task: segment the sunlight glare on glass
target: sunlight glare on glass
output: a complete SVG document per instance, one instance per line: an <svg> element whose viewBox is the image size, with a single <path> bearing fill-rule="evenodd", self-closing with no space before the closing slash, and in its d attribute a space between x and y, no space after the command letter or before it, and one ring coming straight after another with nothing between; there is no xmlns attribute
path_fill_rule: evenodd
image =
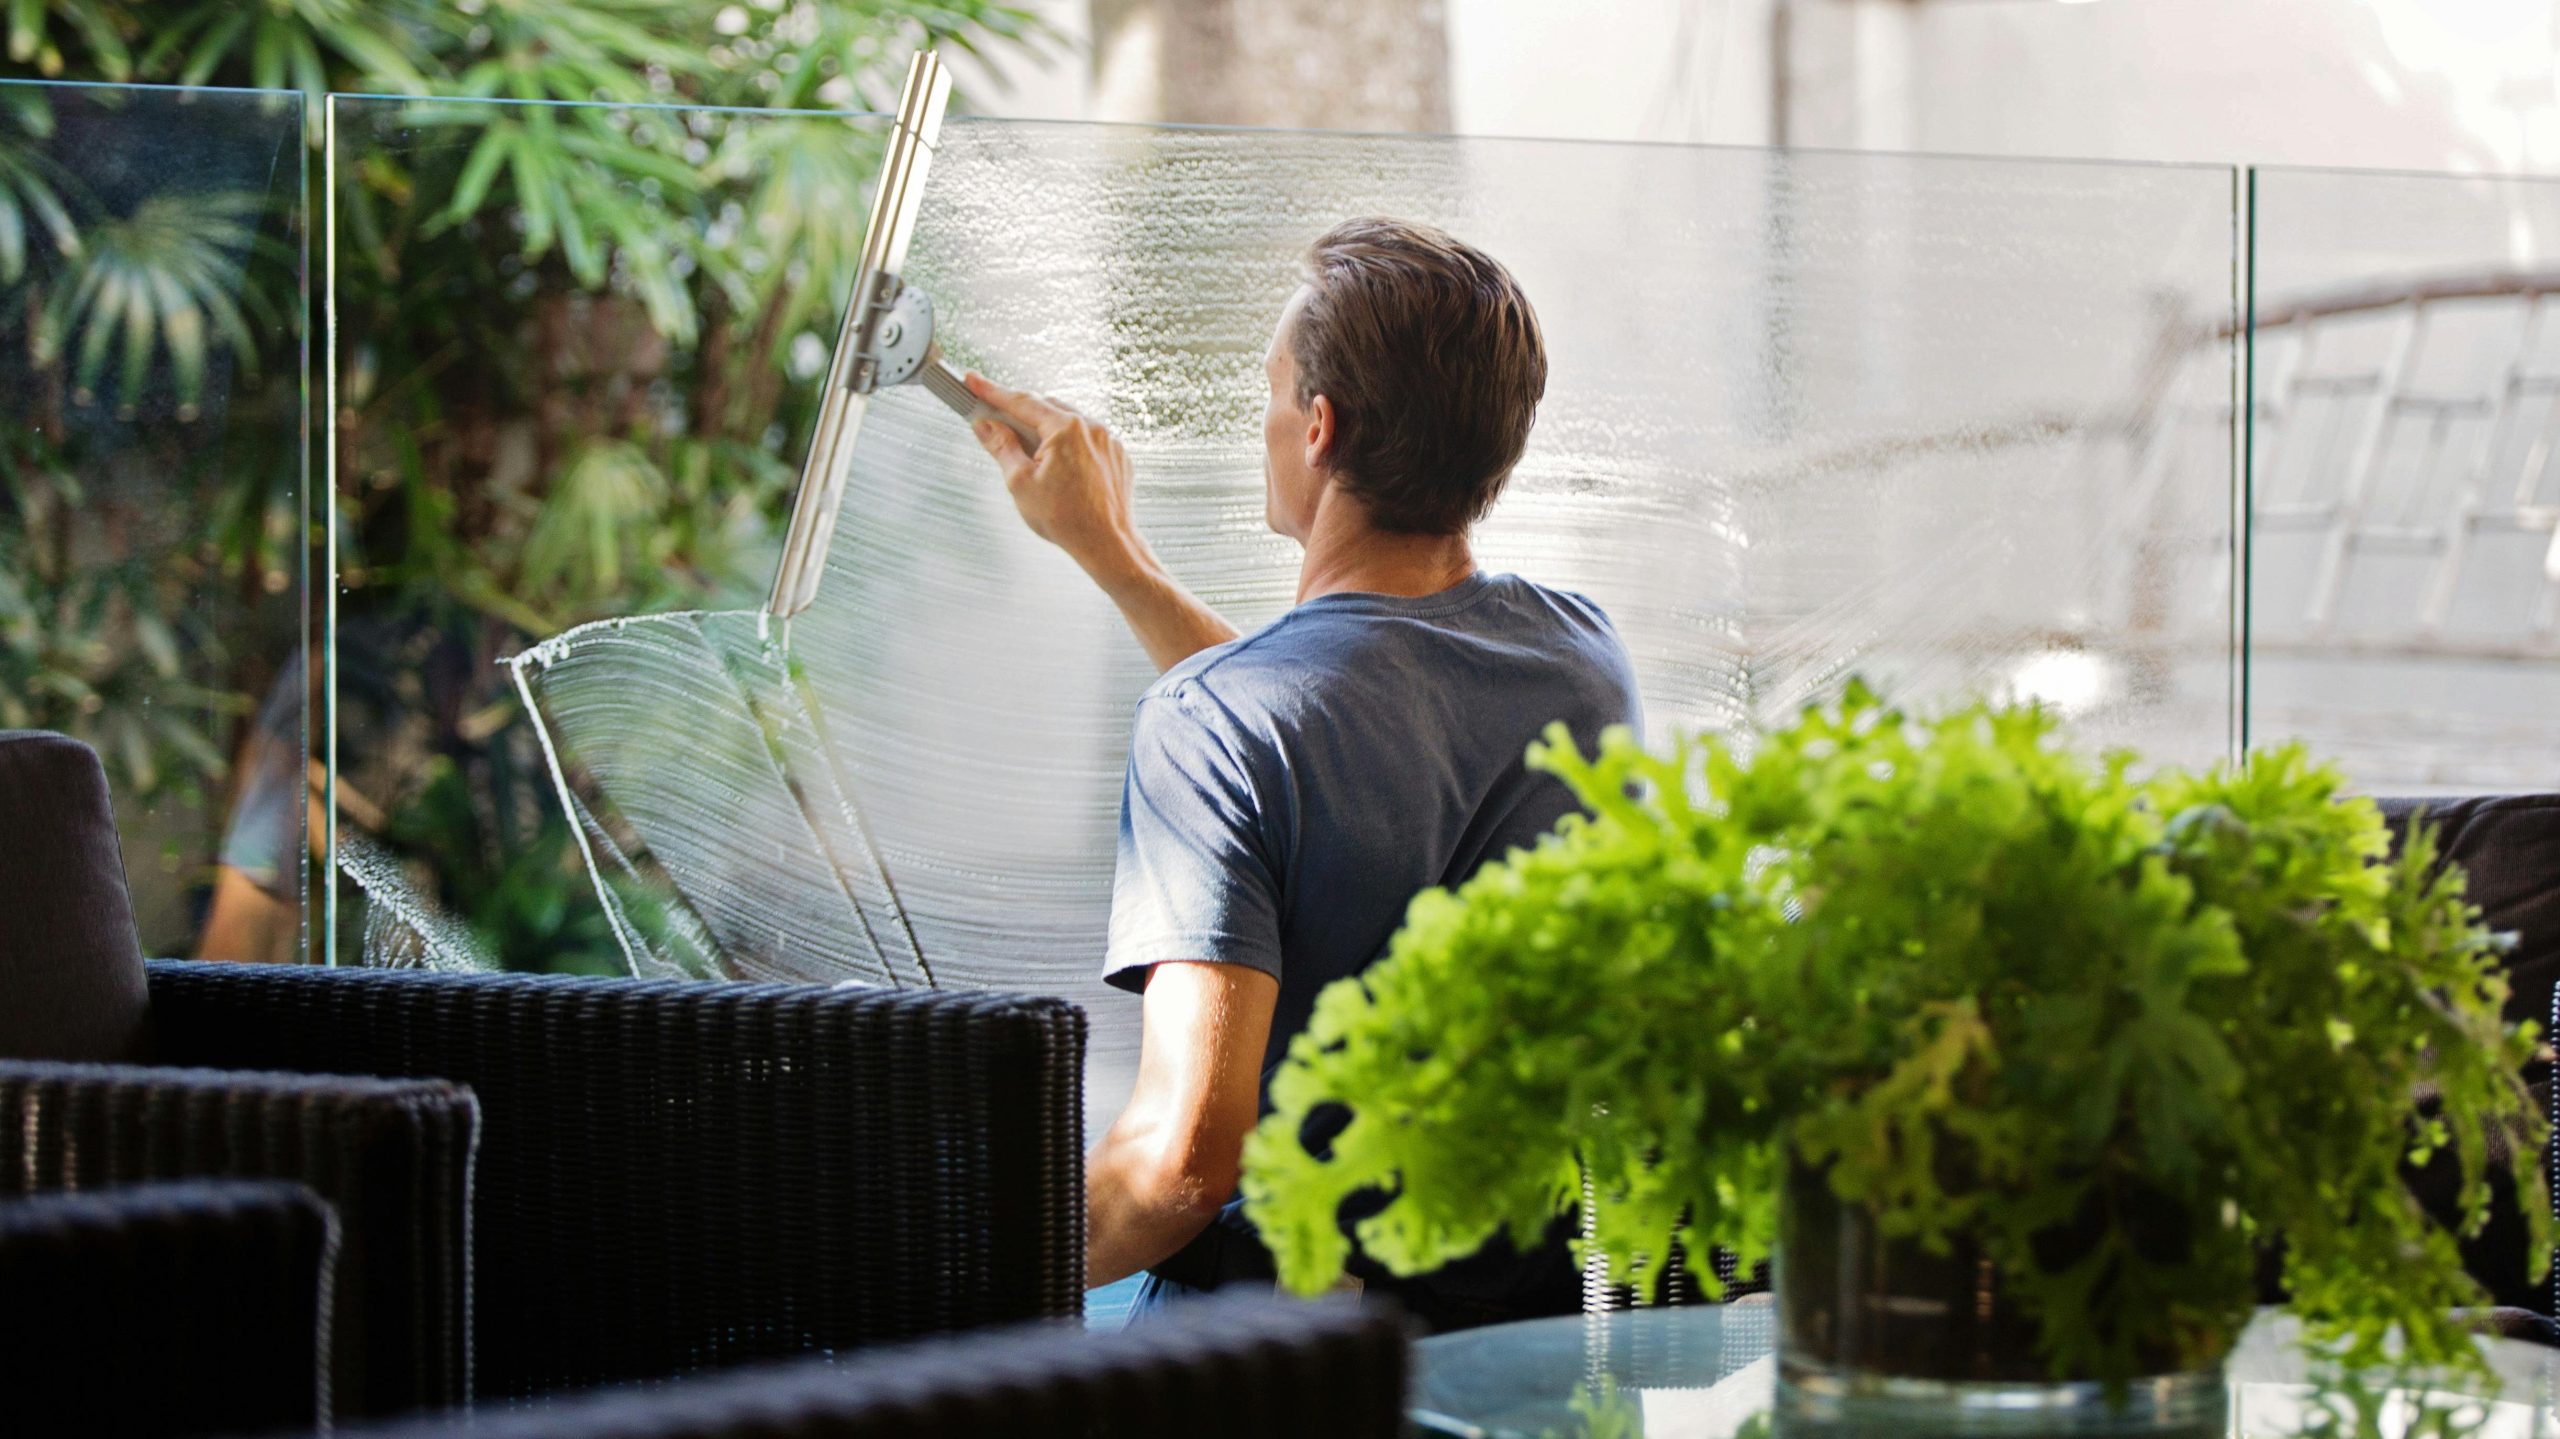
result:
<svg viewBox="0 0 2560 1439"><path fill-rule="evenodd" d="M2108 665L2102 658L2084 651L2056 649L2035 654L2020 664L2011 679L2016 698L2048 705L2066 717L2086 714L2105 698L2112 684Z"/></svg>

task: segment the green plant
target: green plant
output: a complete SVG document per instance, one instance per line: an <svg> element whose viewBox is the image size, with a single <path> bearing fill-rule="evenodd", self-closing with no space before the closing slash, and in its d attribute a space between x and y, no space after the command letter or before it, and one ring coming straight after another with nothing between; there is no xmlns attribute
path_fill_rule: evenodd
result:
<svg viewBox="0 0 2560 1439"><path fill-rule="evenodd" d="M206 584L205 568L193 554L150 560L130 554L102 562L79 553L83 516L131 524L130 506L117 494L92 495L41 432L23 428L0 435L0 509L12 522L0 525L0 729L47 728L73 733L96 745L120 788L149 797L172 785L200 792L222 776L227 762L207 734L246 712L246 701L191 676L187 657L215 651L219 640L191 600Z"/></svg>
<svg viewBox="0 0 2560 1439"><path fill-rule="evenodd" d="M1586 1385L1577 1387L1568 1404L1576 1422L1575 1439L1640 1439L1643 1434L1643 1412L1635 1393L1620 1388L1614 1374L1603 1374L1596 1388ZM1548 1439L1559 1439L1551 1429Z"/></svg>
<svg viewBox="0 0 2560 1439"><path fill-rule="evenodd" d="M19 92L6 109L6 123L0 125L0 282L15 283L25 274L31 231L39 231L59 254L77 254L80 244L77 228L61 196L68 177L37 146L51 131L52 114L39 98Z"/></svg>
<svg viewBox="0 0 2560 1439"><path fill-rule="evenodd" d="M1270 1086L1274 1110L1247 1145L1246 1203L1293 1287L1321 1286L1348 1257L1338 1207L1363 1189L1392 1195L1355 1235L1388 1269L1414 1273L1471 1252L1500 1229L1526 1242L1594 1180L1596 1240L1617 1273L1637 1276L1671 1249L1766 1254L1790 1149L1892 1237L1977 1236L2037 1320L2043 1354L2057 1372L2122 1378L2163 1339L2180 1359L2213 1363L2251 1311L2256 1245L2281 1234L2293 1308L2350 1363L2376 1360L2395 1325L2413 1363L2479 1362L2448 1311L2479 1299L2455 1246L2403 1186L2403 1160L2448 1145L2460 1158L2469 1224L2486 1217L2489 1132L2516 1136L2509 1167L2543 1253L2539 1122L2517 1076L2533 1037L2503 1024L2496 946L2421 832L2391 861L2378 811L2293 747L2206 772L2135 776L2129 755L2092 763L2065 748L2046 712L1977 706L1916 720L1859 688L1752 743L1684 739L1657 757L1616 731L1586 760L1559 730L1531 755L1592 810L1449 892L1425 892L1379 964L1328 989ZM1302 1142L1310 1119L1340 1103L1352 1116L1321 1154Z"/></svg>
<svg viewBox="0 0 2560 1439"><path fill-rule="evenodd" d="M976 53L988 78L1055 52L1054 36L1025 8L995 0L164 0L10 0L0 74L301 90L305 168L210 167L209 173L267 176L257 192L225 193L165 157L167 131L294 145L282 105L160 92L0 87L0 378L52 442L40 476L0 495L0 561L43 547L50 571L0 573L0 669L28 722L74 730L120 757L119 785L138 793L183 777L206 812L181 883L205 882L231 761L292 633L244 635L234 609L278 607L305 552L318 578L325 541L290 486L304 472L302 341L317 349L334 303L342 410L311 430L310 483L337 473L342 793L373 801L348 815L435 878L431 893L512 966L587 969L618 960L567 826L534 822L551 798L538 750L494 661L532 641L599 616L746 600L767 574L815 388L794 356L828 343L860 240L877 131L835 120L756 111L878 109L892 100L912 49ZM8 533L35 491L89 496ZM393 98L341 101L336 165L322 163L329 93ZM191 692L175 694L160 629L174 629ZM209 618L205 592L217 580L238 598ZM146 501L147 529L101 499Z"/></svg>
<svg viewBox="0 0 2560 1439"><path fill-rule="evenodd" d="M265 297L243 280L243 261L255 244L258 223L268 204L264 196L234 193L189 194L171 192L145 196L128 213L94 222L40 311L29 340L30 358L38 368L53 367L71 352L76 399L84 402L99 383L109 357L121 340L120 392L129 397L141 393L159 356L167 355L182 416L191 419L204 391L209 341L223 344L251 377L260 359L249 319L271 328L276 318Z"/></svg>

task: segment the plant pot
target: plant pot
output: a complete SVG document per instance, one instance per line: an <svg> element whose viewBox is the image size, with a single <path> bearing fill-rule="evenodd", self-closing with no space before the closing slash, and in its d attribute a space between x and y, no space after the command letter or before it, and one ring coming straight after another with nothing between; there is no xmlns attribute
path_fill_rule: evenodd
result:
<svg viewBox="0 0 2560 1439"><path fill-rule="evenodd" d="M1953 1236L1945 1253L1930 1253L1916 1241L1882 1238L1871 1212L1844 1204L1832 1193L1824 1171L1794 1162L1781 1201L1775 1286L1779 1328L1776 1421L1782 1433L1837 1435L2105 1435L2218 1436L2226 1434L2228 1408L2221 1368L2156 1374L2131 1381L2115 1392L2099 1381L2056 1377L2037 1351L2038 1324L2002 1287L1998 1270L1966 1236Z"/></svg>

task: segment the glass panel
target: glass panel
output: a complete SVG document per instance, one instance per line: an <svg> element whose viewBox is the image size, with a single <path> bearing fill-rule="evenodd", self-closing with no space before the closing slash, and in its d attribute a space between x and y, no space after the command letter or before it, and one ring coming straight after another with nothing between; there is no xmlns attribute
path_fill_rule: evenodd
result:
<svg viewBox="0 0 2560 1439"><path fill-rule="evenodd" d="M0 401L13 421L0 429L0 727L62 730L95 746L107 766L141 941L149 955L294 962L303 955L311 775L305 652L303 101L296 93L0 82Z"/></svg>
<svg viewBox="0 0 2560 1439"><path fill-rule="evenodd" d="M502 658L568 628L610 616L753 606L772 576L779 530L860 235L881 126L865 116L332 97L330 297L335 321L332 404L334 771L340 881L329 931L338 960L409 964L438 953L510 968L620 972L628 964L573 827Z"/></svg>
<svg viewBox="0 0 2560 1439"><path fill-rule="evenodd" d="M2232 618L2234 187L2231 171L1555 143L953 121L944 129L908 274L934 297L938 335L959 362L1067 398L1115 426L1137 461L1139 520L1180 577L1248 628L1291 602L1297 554L1261 525L1262 355L1305 243L1343 216L1383 212L1440 222L1511 264L1541 312L1553 374L1528 455L1479 539L1483 561L1598 598L1631 645L1653 730L1735 727L1828 694L1855 672L1916 700L2025 691L2062 705L2091 742L2134 743L2159 760L2218 757L2234 734ZM527 635L560 630L513 666L562 778L560 804L540 804L523 776L456 793L462 821L557 827L601 878L597 928L634 969L1041 989L1083 1000L1096 1020L1088 1122L1106 1122L1127 1088L1136 1005L1096 984L1131 706L1154 673L1107 603L1064 556L1026 532L964 424L919 390L886 392L869 409L817 605L787 626L765 624L742 585L770 579L771 529L728 587L627 588L615 618L580 627L512 552L459 536L447 515L569 481L598 446L664 443L666 410L596 403L593 370L535 437L383 428L379 460L341 461L340 502L359 512L410 468L457 497L434 517L439 566L489 565L480 603ZM497 111L340 103L338 173L469 174ZM572 355L621 355L639 331L578 297L560 261L456 280L433 309L604 335ZM756 350L767 395L760 465L796 465L825 339ZM845 121L717 116L699 159L815 126L809 148L850 152ZM611 525L633 574L701 532L642 511ZM773 515L763 467L707 477L697 503ZM342 377L391 394L353 345L402 321L350 319L341 293ZM360 703L353 651L385 646L343 615L344 704ZM359 788L385 763L348 720L343 763ZM503 699L454 703L488 735L514 732ZM799 204L830 216L843 252L858 240L861 206ZM444 660L477 697L498 649ZM342 606L379 582L369 565L343 577ZM733 326L790 333L741 302Z"/></svg>
<svg viewBox="0 0 2560 1439"><path fill-rule="evenodd" d="M2560 183L2484 177L2261 169L2252 178L2250 741L2299 737L2346 762L2359 785L2377 793L2413 794L2548 788L2560 771L2560 480L2552 456L2560 415Z"/></svg>

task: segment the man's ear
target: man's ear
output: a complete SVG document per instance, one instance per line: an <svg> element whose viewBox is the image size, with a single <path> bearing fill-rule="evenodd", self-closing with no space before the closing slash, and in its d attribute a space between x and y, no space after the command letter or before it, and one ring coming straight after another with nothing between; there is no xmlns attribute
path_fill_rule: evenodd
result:
<svg viewBox="0 0 2560 1439"><path fill-rule="evenodd" d="M1327 466L1337 431L1334 409L1328 397L1318 394L1311 399L1307 407L1309 418L1306 434L1306 462L1309 470L1321 470Z"/></svg>

